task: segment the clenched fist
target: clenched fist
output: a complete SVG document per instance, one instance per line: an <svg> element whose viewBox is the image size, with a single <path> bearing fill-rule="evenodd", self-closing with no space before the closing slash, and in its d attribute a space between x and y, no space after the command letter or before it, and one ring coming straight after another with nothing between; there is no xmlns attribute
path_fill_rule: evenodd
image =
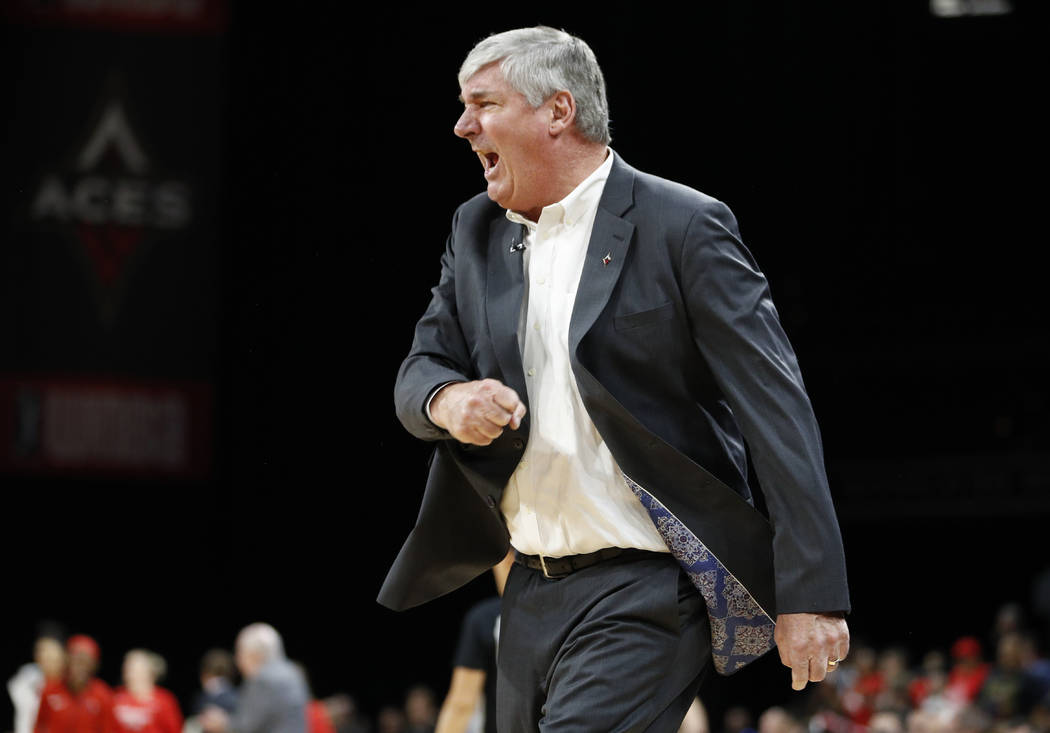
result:
<svg viewBox="0 0 1050 733"><path fill-rule="evenodd" d="M514 390L494 378L475 381L449 384L439 390L430 402L430 417L436 425L446 430L457 440L463 443L485 446L500 436L507 426L516 431L527 409Z"/></svg>

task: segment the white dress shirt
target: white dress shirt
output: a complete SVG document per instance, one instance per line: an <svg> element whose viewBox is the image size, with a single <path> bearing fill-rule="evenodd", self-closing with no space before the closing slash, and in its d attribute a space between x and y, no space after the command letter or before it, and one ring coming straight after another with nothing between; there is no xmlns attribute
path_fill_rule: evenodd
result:
<svg viewBox="0 0 1050 733"><path fill-rule="evenodd" d="M613 163L611 151L604 162L562 201L543 208L537 223L508 210L507 218L528 227L523 254L526 292L518 334L528 391L531 423L526 451L505 488L501 504L514 548L523 553L555 557L592 552L607 547L636 548L666 552L667 548L643 507L627 486L607 446L590 419L579 394L569 359L568 336L570 319L598 204ZM602 267L601 261L587 263L589 267Z"/></svg>

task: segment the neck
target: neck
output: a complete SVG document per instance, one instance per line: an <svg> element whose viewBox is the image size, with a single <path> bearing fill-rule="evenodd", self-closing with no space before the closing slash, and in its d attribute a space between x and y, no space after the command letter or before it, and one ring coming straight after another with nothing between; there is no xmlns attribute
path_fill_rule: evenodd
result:
<svg viewBox="0 0 1050 733"><path fill-rule="evenodd" d="M611 152L605 144L581 140L574 140L564 145L553 147L547 163L547 170L551 171L548 200L531 210L516 212L532 221L538 221L544 207L561 201L600 166Z"/></svg>

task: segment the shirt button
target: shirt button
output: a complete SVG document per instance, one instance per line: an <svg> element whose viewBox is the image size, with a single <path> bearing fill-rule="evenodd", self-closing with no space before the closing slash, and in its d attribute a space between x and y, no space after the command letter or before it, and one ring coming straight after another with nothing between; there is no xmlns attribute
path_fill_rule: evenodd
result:
<svg viewBox="0 0 1050 733"><path fill-rule="evenodd" d="M536 331L540 331L540 327L539 323L534 323L533 325L533 329Z"/></svg>
<svg viewBox="0 0 1050 733"><path fill-rule="evenodd" d="M539 278L537 282L538 282L539 285L544 285L546 281L546 279L544 278Z"/></svg>
<svg viewBox="0 0 1050 733"><path fill-rule="evenodd" d="M530 368L527 373L529 377L530 376L534 376L536 372L537 371L533 368Z"/></svg>
<svg viewBox="0 0 1050 733"><path fill-rule="evenodd" d="M523 440L519 439L514 439L512 446L517 450L522 450L524 446Z"/></svg>

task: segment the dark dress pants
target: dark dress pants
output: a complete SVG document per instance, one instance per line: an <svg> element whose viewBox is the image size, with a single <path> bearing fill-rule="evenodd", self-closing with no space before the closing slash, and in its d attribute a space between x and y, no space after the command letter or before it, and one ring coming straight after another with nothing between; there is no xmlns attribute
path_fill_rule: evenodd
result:
<svg viewBox="0 0 1050 733"><path fill-rule="evenodd" d="M513 565L503 594L498 655L497 714L499 733L613 733L618 731L676 733L697 691L710 659L709 625L703 601L686 574L669 554L632 551L551 581L541 573L518 564Z"/></svg>

